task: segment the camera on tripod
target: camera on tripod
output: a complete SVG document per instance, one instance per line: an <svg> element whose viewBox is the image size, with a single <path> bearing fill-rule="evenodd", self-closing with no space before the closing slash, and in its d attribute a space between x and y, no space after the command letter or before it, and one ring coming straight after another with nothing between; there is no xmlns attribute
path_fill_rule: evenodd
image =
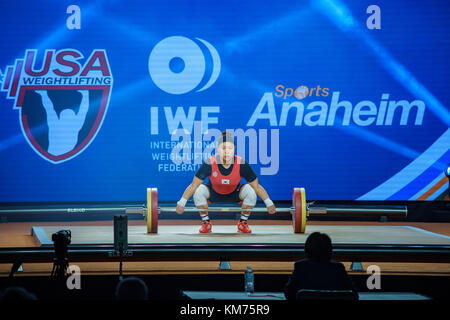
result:
<svg viewBox="0 0 450 320"><path fill-rule="evenodd" d="M53 268L52 273L52 277L60 278L64 278L68 265L68 246L71 242L71 230L61 230L51 235L54 243L55 255Z"/></svg>

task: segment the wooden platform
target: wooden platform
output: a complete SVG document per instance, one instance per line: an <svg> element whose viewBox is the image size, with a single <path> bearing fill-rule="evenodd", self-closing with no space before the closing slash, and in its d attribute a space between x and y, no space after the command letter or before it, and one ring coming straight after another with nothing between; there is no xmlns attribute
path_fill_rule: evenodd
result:
<svg viewBox="0 0 450 320"><path fill-rule="evenodd" d="M389 245L393 244L424 245L450 245L450 237L445 235L431 232L420 228L409 226L363 226L341 225L309 225L305 234L294 234L291 225L251 225L253 233L249 234L236 233L236 225L213 225L213 233L207 234L198 234L199 225L159 225L158 234L146 234L146 226L128 226L128 244L218 244L222 243L251 244L303 244L310 233L317 231L327 233L331 238L334 244L366 244ZM70 229L72 233L72 245L83 244L113 244L113 226L33 226L31 233L39 246L52 246L51 235L59 230Z"/></svg>
<svg viewBox="0 0 450 320"><path fill-rule="evenodd" d="M219 261L185 261L146 261L138 262L124 261L123 268L125 275L161 275L174 274L178 275L219 274L242 274L249 265L257 274L290 274L293 269L293 261L230 261L231 270L219 270ZM74 232L74 237L78 237L77 228L93 228L89 230L99 230L103 227L109 227L110 242L112 239L113 221L85 221L55 222L16 222L0 223L0 248L26 248L41 247L38 237L30 235L30 229L34 228L54 226L56 231L66 227ZM450 223L434 222L371 222L349 221L309 221L307 228L308 235L315 228L321 230L326 226L344 227L356 230L362 227L410 227L420 229L419 233L434 235L442 239L440 235L450 237ZM370 265L375 264L381 268L383 275L436 276L448 277L450 273L450 263L384 262L368 260L361 263L365 271ZM116 275L119 267L118 262L75 262L86 275ZM23 271L16 273L16 276L48 276L52 269L51 258L46 263L24 262ZM199 220L160 220L160 227L167 226L192 226L194 231L198 232ZM259 220L253 219L250 224L254 231L258 225L287 226L291 228L290 221L276 220ZM235 226L236 221L230 220L213 220L213 231L217 232L220 226ZM137 226L145 231L145 220L130 220L128 224L130 232ZM0 278L8 276L13 262L0 264ZM342 261L350 274L366 274L364 271L351 271L351 261ZM51 234L45 234L47 244L51 238Z"/></svg>

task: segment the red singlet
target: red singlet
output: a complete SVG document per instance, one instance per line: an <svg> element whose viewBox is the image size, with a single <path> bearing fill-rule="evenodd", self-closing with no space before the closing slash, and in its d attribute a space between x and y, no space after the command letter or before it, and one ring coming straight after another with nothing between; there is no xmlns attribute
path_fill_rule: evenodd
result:
<svg viewBox="0 0 450 320"><path fill-rule="evenodd" d="M211 174L209 177L212 187L217 193L222 194L229 194L233 192L238 186L241 180L240 169L241 157L235 155L233 169L229 175L222 175L219 170L217 161L216 160L216 155L210 157L211 165Z"/></svg>

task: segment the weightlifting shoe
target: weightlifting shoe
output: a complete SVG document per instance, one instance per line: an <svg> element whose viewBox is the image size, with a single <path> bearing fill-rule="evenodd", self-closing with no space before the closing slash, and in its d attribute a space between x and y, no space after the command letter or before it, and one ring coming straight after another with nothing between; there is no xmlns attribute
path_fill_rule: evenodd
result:
<svg viewBox="0 0 450 320"><path fill-rule="evenodd" d="M204 220L206 221L202 221L202 225L199 231L201 233L211 233L212 225L210 221L211 220Z"/></svg>
<svg viewBox="0 0 450 320"><path fill-rule="evenodd" d="M246 233L250 233L252 232L248 225L247 221L246 220L242 220L238 222L238 232Z"/></svg>

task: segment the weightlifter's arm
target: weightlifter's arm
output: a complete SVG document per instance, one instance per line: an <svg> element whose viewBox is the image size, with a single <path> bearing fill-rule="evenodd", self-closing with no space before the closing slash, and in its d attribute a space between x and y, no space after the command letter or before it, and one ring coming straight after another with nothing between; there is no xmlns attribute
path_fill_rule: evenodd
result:
<svg viewBox="0 0 450 320"><path fill-rule="evenodd" d="M204 181L198 178L199 177L194 176L193 180L190 185L186 188L182 196L182 197L177 203L176 212L181 215L184 211L184 207L187 201L195 192L198 187Z"/></svg>
<svg viewBox="0 0 450 320"><path fill-rule="evenodd" d="M249 183L253 188L258 196L264 201L267 207L269 214L274 214L276 211L275 205L273 203L270 199L268 194L266 190L260 185L257 178L256 179Z"/></svg>

